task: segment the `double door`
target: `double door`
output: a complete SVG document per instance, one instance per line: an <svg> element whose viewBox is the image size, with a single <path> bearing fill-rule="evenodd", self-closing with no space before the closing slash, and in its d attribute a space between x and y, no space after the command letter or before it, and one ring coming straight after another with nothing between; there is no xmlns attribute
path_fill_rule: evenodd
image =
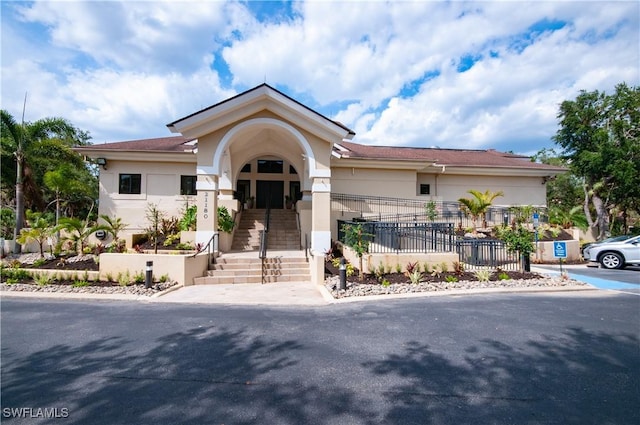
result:
<svg viewBox="0 0 640 425"><path fill-rule="evenodd" d="M256 208L263 209L267 207L267 203L270 202L270 207L273 209L282 209L284 206L284 181L258 180L256 182Z"/></svg>

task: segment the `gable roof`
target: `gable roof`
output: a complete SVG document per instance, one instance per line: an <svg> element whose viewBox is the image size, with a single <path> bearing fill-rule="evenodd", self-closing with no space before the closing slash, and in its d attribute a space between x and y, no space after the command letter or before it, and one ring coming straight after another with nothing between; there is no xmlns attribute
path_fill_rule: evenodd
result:
<svg viewBox="0 0 640 425"><path fill-rule="evenodd" d="M565 168L532 162L530 157L497 151L492 149L486 150L457 149L398 147L363 145L351 142L344 141L334 147L334 156L338 158L367 160L424 162L434 166L467 167L485 167L531 169L545 170L559 172L567 171Z"/></svg>
<svg viewBox="0 0 640 425"><path fill-rule="evenodd" d="M331 119L308 107L295 99L280 91L266 83L264 83L238 94L234 96L186 116L170 123L166 125L171 129L177 124L195 116L219 107L227 103L230 103L239 98L240 98L264 88L271 90L283 97L305 109L311 113L316 115L346 130L351 134L356 134L343 124L337 121Z"/></svg>
<svg viewBox="0 0 640 425"><path fill-rule="evenodd" d="M321 135L328 140L334 141L346 138L352 138L355 133L343 124L328 118L267 84L263 83L251 89L172 122L167 125L171 132L180 133L189 137L200 137L217 129L241 120L264 110L268 110L286 119L295 123L308 131Z"/></svg>

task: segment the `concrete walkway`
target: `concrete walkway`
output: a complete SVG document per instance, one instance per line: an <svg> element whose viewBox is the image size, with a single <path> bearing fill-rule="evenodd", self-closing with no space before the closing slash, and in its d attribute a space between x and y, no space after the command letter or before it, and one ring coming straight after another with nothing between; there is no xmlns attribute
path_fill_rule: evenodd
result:
<svg viewBox="0 0 640 425"><path fill-rule="evenodd" d="M310 305L325 305L330 303L333 299L324 287L315 285L308 281L284 282L262 284L233 284L197 285L182 287L158 297L153 298L153 302L186 303L221 304L281 305L295 306Z"/></svg>

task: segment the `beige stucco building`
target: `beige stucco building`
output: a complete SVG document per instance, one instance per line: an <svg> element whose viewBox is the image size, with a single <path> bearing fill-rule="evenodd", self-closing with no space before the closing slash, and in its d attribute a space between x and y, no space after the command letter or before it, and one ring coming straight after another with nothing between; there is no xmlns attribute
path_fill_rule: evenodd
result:
<svg viewBox="0 0 640 425"><path fill-rule="evenodd" d="M503 191L505 195L496 202L503 205L546 205L545 182L564 169L535 163L524 157L488 150L387 147L361 145L353 142L354 131L318 113L265 83L236 96L168 124L168 128L179 136L102 144L76 149L101 164L99 213L119 217L130 226L127 232L138 232L147 226L145 211L150 202L170 216L179 216L186 205L196 203L198 207L196 242L205 244L217 233L216 210L222 204L235 214L240 213L244 202L252 197L256 208L285 208L285 196L295 199L302 247L305 239L309 241L311 279L318 282L323 278L323 257L336 235L336 209L332 207L332 194L444 201L453 201L466 196L469 189Z"/></svg>

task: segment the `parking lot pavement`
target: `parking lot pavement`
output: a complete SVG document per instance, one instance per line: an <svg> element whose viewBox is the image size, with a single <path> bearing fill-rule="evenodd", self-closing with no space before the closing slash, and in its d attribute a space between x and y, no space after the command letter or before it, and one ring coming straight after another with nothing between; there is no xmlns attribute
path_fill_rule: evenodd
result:
<svg viewBox="0 0 640 425"><path fill-rule="evenodd" d="M615 270L592 267L582 264L580 265L563 265L562 270L567 273L573 279L590 284L599 289L608 290L617 290L631 293L640 294L640 267L628 267L624 269ZM531 269L541 274L554 275L560 275L560 265L537 265Z"/></svg>

